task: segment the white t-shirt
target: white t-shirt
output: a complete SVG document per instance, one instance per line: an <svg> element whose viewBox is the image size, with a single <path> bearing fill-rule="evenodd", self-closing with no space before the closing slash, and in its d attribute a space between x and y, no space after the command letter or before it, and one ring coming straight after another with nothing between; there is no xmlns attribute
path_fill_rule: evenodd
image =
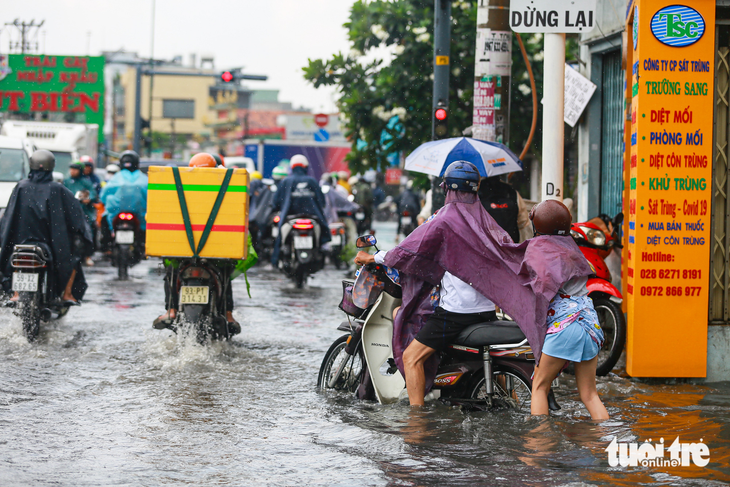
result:
<svg viewBox="0 0 730 487"><path fill-rule="evenodd" d="M440 307L450 312L463 314L470 313L477 313L495 311L495 304L482 295L471 286L450 273L446 272L443 277L441 282L440 301ZM379 264L383 264L387 251L378 251L374 256L375 262Z"/></svg>

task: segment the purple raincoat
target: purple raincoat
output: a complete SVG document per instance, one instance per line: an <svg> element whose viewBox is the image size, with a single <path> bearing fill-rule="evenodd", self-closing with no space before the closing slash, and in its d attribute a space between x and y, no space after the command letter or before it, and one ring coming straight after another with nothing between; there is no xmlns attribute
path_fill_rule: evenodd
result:
<svg viewBox="0 0 730 487"><path fill-rule="evenodd" d="M573 278L590 275L592 271L587 261L571 237L539 236L517 245L485 210L475 194L449 191L446 198L446 204L430 222L419 227L398 246L387 253L384 264L399 270L403 292L403 305L395 320L393 347L396 364L403 373L402 354L433 311L430 296L433 286L438 285L447 271L473 287L500 307L514 319L527 338L538 362L547 330L546 318L549 304L562 284ZM434 356L426 364L427 391L431 387L439 358Z"/></svg>

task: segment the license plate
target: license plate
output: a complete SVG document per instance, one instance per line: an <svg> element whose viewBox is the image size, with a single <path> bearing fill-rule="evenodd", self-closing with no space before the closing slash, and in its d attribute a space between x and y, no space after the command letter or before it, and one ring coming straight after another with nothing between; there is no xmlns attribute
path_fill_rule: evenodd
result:
<svg viewBox="0 0 730 487"><path fill-rule="evenodd" d="M118 230L116 234L115 240L117 244L134 244L134 231L130 230Z"/></svg>
<svg viewBox="0 0 730 487"><path fill-rule="evenodd" d="M273 238L277 238L278 236L279 231L278 227L272 227L271 232L271 234Z"/></svg>
<svg viewBox="0 0 730 487"><path fill-rule="evenodd" d="M409 216L404 216L402 217L401 218L401 225L410 225L412 222L412 218Z"/></svg>
<svg viewBox="0 0 730 487"><path fill-rule="evenodd" d="M209 286L181 286L180 291L180 298L179 300L180 304L208 304L209 296Z"/></svg>
<svg viewBox="0 0 730 487"><path fill-rule="evenodd" d="M313 236L294 236L294 249L313 249Z"/></svg>
<svg viewBox="0 0 730 487"><path fill-rule="evenodd" d="M357 220L364 220L365 218L365 214L362 212L357 212L355 215Z"/></svg>
<svg viewBox="0 0 730 487"><path fill-rule="evenodd" d="M39 274L33 273L28 273L14 272L12 280L12 290L19 292L38 292L38 280Z"/></svg>
<svg viewBox="0 0 730 487"><path fill-rule="evenodd" d="M341 235L333 235L331 238L331 245L335 245L338 246L342 244L342 239Z"/></svg>

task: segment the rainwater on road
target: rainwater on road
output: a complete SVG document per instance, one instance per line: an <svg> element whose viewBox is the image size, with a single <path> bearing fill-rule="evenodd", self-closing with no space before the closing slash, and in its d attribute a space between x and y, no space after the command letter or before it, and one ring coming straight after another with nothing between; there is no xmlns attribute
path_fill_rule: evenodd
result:
<svg viewBox="0 0 730 487"><path fill-rule="evenodd" d="M592 423L578 400L572 376L562 377L558 397L563 409L546 421L507 411L469 412L434 402L418 413L403 404L383 406L344 395L316 391L317 374L324 352L341 333L335 329L345 316L337 309L346 272L329 267L315 275L304 290L298 290L279 273L262 265L249 272L252 300L247 297L243 280L234 282L235 314L244 331L230 342L203 346L151 328L152 319L164 311L162 277L157 271L159 260L151 259L131 268L129 282L116 281L116 270L102 263L86 271L90 286L83 305L60 320L43 325L39 341L29 345L21 333L19 321L9 309L0 309L0 485L48 486L127 485L456 485L725 485L730 479L730 384L697 385L675 381L636 381L622 373L599 379L598 387L612 419L601 424ZM615 436L622 442L665 441L667 446L678 436L682 442L705 442L711 453L707 467L610 467L606 448ZM385 225L377 236L390 233Z"/></svg>

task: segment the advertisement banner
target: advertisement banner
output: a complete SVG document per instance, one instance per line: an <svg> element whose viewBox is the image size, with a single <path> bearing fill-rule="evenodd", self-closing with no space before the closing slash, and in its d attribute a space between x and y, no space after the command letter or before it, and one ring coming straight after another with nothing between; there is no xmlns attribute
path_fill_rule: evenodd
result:
<svg viewBox="0 0 730 487"><path fill-rule="evenodd" d="M12 54L0 56L0 111L14 113L59 112L73 114L72 122L99 124L99 142L103 142L104 108L104 57L33 55Z"/></svg>
<svg viewBox="0 0 730 487"><path fill-rule="evenodd" d="M628 235L628 244L623 253L627 262L627 373L635 377L706 377L708 311L711 184L712 180L715 19L715 1L699 0L683 5L667 0L636 0L627 24L631 60L627 64L627 78L630 83L627 104L630 108L631 133L625 160L630 166L625 183L629 189L628 213L624 230Z"/></svg>

